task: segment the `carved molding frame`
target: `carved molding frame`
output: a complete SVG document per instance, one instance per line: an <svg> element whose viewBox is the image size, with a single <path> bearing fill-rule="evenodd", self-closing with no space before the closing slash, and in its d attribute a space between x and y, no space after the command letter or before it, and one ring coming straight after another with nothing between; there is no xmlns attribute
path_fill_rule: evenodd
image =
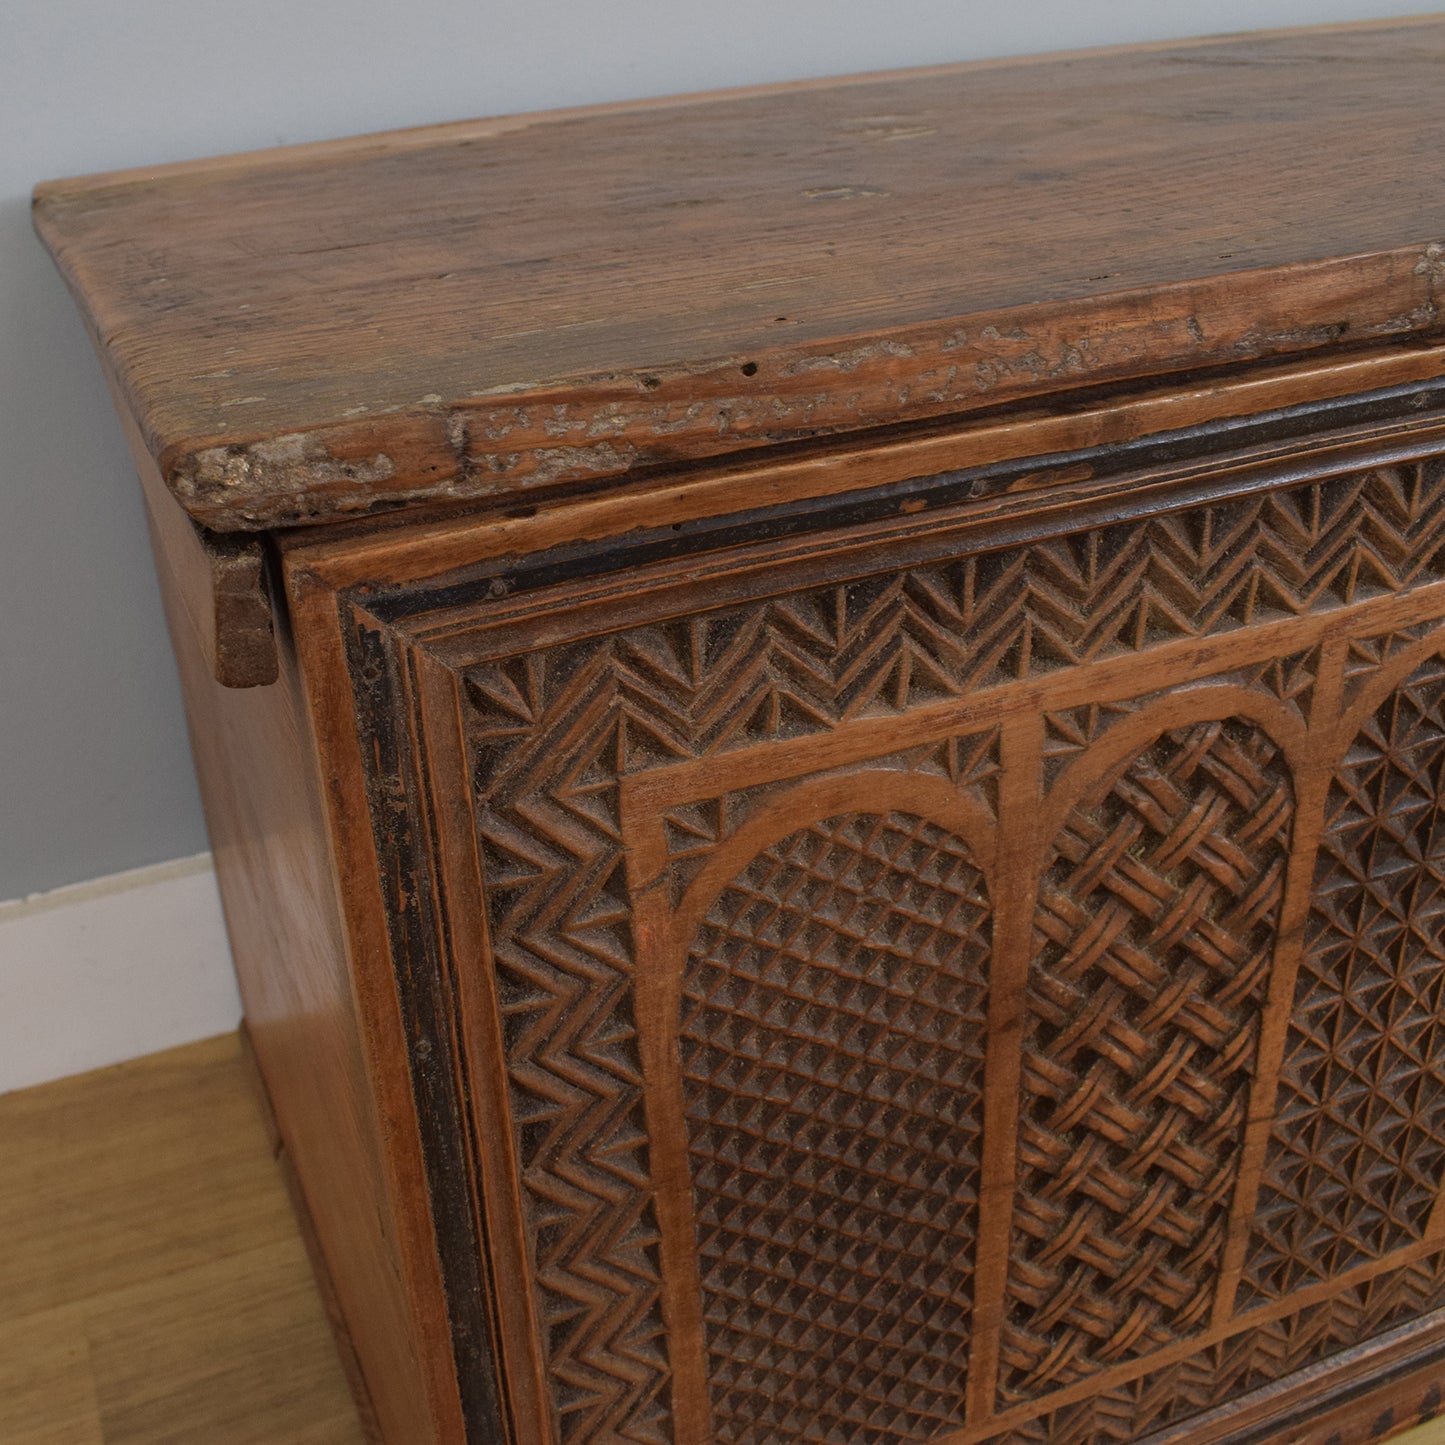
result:
<svg viewBox="0 0 1445 1445"><path fill-rule="evenodd" d="M975 1317L978 1343L969 1367L966 1419L943 1445L988 1440L1190 1358L1445 1249L1445 1215L1437 1208L1423 1240L1284 1299L1236 1314L1235 1299L1269 1137L1329 780L1363 722L1426 657L1445 654L1445 625L1411 637L1372 668L1349 671L1351 642L1445 620L1445 572L1431 572L1403 575L1361 599L1157 640L1005 680L960 678L957 696L900 702L889 712L818 719L812 732L665 759L580 783L567 808L619 844L611 863L575 853L566 809L541 825L564 840L536 860L538 877L581 866L595 874L596 928L629 934L628 957L587 959L569 943L567 964L593 993L591 1035L546 1033L567 1011L557 1002L536 1005L543 1023L517 1024L529 1004L505 997L483 897L539 884L490 876L485 857L487 780L478 747L476 673L506 659L506 635L428 620L424 595L415 620L393 605L381 621L363 593L339 597L362 717L373 719L368 758L378 843L394 881L396 973L418 1045L417 1088L431 1126L434 1207L489 1260L494 1278L524 1280L489 1317L467 1280L452 1280L453 1320L461 1338L483 1329L495 1337L513 1388L511 1411L517 1445L599 1440L707 1442L695 1272L683 1279L690 1219L684 1161L655 1157L658 1142L679 1137L677 1078L668 1032L688 938L711 898L781 828L788 798L803 814L844 801L856 770L955 738L996 737L1001 763L994 800L937 781L899 787L900 804L923 802L971 845L988 878L995 913ZM998 1336L1007 1312L1007 1258L1016 1163L1009 1138L1018 1107L1023 1023L993 1001L1027 984L1038 883L1064 818L1169 729L1232 717L1250 719L1282 749L1296 784L1292 838L1231 1216L1233 1224L1208 1325L1174 1344L1017 1405L997 1401ZM569 1109L589 1088L627 1096L613 1111L581 1108L590 1126L644 1112L654 1142L592 1141L617 1151L615 1166L569 1159L560 1141L582 1142L574 1125L531 1151L554 1176L544 1197L528 1181L528 1128L518 1082ZM735 798L738 818L677 894L662 822L671 808ZM1089 707L1108 713L1071 759L1049 764L1047 718ZM607 727L617 705L582 691L562 726L575 739ZM1309 653L1312 678L1303 696L1280 685L1281 661ZM562 1266L537 1258L528 1244L540 1228L573 1254ZM1043 812L1042 848L995 821ZM1207 489L1180 492L1166 518L1211 505ZM569 1341L566 1362L548 1356L549 1308ZM673 1417L673 1372L687 1377L690 1415ZM874 575L906 563L887 547L867 561ZM593 1047L612 1027L619 1052L607 1059ZM580 1201L573 1219L556 1210L569 1189ZM678 613L671 588L656 603L664 618ZM564 1395L560 1415L543 1404L556 1388ZM1101 523L1075 517L1059 536ZM1414 464L1420 488L1438 463ZM530 699L519 696L514 744ZM1169 1416L1136 1422L1139 1429L1167 1426Z"/></svg>

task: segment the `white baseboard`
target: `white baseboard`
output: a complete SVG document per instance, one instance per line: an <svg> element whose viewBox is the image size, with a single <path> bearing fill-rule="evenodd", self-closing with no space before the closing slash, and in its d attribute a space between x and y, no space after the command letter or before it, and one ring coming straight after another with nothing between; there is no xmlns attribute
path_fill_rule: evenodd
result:
<svg viewBox="0 0 1445 1445"><path fill-rule="evenodd" d="M0 903L0 1094L235 1029L241 1014L210 854L202 854Z"/></svg>

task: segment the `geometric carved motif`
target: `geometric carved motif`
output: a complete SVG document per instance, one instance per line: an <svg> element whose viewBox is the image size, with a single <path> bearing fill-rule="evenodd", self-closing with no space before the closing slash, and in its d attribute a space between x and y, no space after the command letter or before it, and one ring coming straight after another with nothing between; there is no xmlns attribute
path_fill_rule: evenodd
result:
<svg viewBox="0 0 1445 1445"><path fill-rule="evenodd" d="M843 815L801 829L759 854L717 898L696 932L685 973L680 1038L713 1432L726 1445L846 1441L866 1445L921 1440L961 1424L972 1298L981 1121L988 907L981 874L962 840L929 820L896 813Z"/></svg>
<svg viewBox="0 0 1445 1445"><path fill-rule="evenodd" d="M489 717L488 737L503 746L552 710L550 694L616 647L628 691L641 707L631 716L626 755L611 760L625 772L664 761L670 753L686 757L823 731L853 717L898 715L915 706L1077 664L1142 652L1155 643L1215 634L1381 596L1445 573L1445 465L1430 463L1376 470L1033 542L1029 545L909 567L557 646L471 669L476 701Z"/></svg>
<svg viewBox="0 0 1445 1445"><path fill-rule="evenodd" d="M1241 683L1265 690L1282 701L1293 706L1302 718L1308 715L1320 659L1320 649L1316 647L1302 652L1272 659L1240 669L1236 675Z"/></svg>
<svg viewBox="0 0 1445 1445"><path fill-rule="evenodd" d="M1043 713L1042 755L1045 786L1049 788L1078 756L1096 743L1114 723L1133 714L1136 706L1132 703L1096 703Z"/></svg>
<svg viewBox="0 0 1445 1445"><path fill-rule="evenodd" d="M1427 619L1383 634L1350 638L1347 644L1343 668L1345 686L1344 699L1346 705L1354 701L1362 683L1367 683L1383 665L1404 648L1410 646L1438 627L1438 620Z"/></svg>
<svg viewBox="0 0 1445 1445"><path fill-rule="evenodd" d="M1445 467L1434 461L1359 473L940 562L911 563L897 551L878 575L717 608L475 664L466 670L467 722L514 1121L547 1368L560 1403L557 1427L564 1442L610 1438L655 1445L670 1439L669 1376L632 989L635 956L617 789L622 776L755 744L820 734L852 718L898 716L918 705L1100 659L1141 653L1161 641L1207 636L1381 596L1445 575Z"/></svg>
<svg viewBox="0 0 1445 1445"><path fill-rule="evenodd" d="M1445 1170L1445 768L1445 661L1430 658L1384 700L1357 736L1331 786L1315 877L1313 901L1278 1092L1276 1118L1256 1213L1244 1297L1279 1298L1306 1283L1329 1278L1422 1237Z"/></svg>
<svg viewBox="0 0 1445 1445"><path fill-rule="evenodd" d="M1445 1306L1445 1256L1437 1254L1355 1285L1323 1301L1244 1330L1197 1353L990 1438L990 1445L1124 1445L1177 1421L1187 1419L1361 1343L1394 1326Z"/></svg>
<svg viewBox="0 0 1445 1445"><path fill-rule="evenodd" d="M1041 887L1030 976L1009 1310L1001 1351L1006 1399L1033 1395L1173 1343L1208 1324L1234 1187L1289 844L1294 805L1285 760L1262 730L1233 719L1197 723L1165 733L1118 775L1101 798L1076 804L1064 824Z"/></svg>
<svg viewBox="0 0 1445 1445"><path fill-rule="evenodd" d="M687 889L720 843L728 839L739 824L768 803L768 798L794 785L792 779L678 804L664 810L660 819L667 852L667 866L672 906L679 906ZM884 771L946 779L957 793L970 797L996 813L998 780L1000 773L997 726L961 736L953 736L867 761L869 773Z"/></svg>
<svg viewBox="0 0 1445 1445"><path fill-rule="evenodd" d="M1080 754L1095 745L1115 723L1134 714L1142 703L1153 699L1134 697L1126 701L1091 702L1043 713L1043 776L1046 789L1051 787ZM1289 706L1305 722L1318 674L1321 649L1314 647L1295 653L1267 659L1213 675L1212 681L1237 685L1268 694Z"/></svg>

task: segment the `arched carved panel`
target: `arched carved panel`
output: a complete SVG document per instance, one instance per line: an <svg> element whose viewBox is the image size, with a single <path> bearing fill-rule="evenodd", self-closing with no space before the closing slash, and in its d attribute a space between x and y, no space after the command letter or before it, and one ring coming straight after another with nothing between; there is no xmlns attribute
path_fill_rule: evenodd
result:
<svg viewBox="0 0 1445 1445"><path fill-rule="evenodd" d="M1001 1377L1005 1399L1025 1398L1175 1343L1209 1323L1238 1169L1263 1001L1274 947L1294 809L1291 778L1279 747L1256 725L1236 718L1181 726L1161 734L1139 755L1084 794L1064 818L1041 881L1023 1058L1017 1190Z"/></svg>
<svg viewBox="0 0 1445 1445"><path fill-rule="evenodd" d="M1205 498L1178 511L1102 522L1071 534L938 560L889 552L868 577L841 576L779 594L768 585L724 599L714 581L692 579L648 620L568 629L555 619L523 645L515 616L494 635L481 628L465 672L465 717L502 1025L508 1104L517 1123L518 1190L531 1265L543 1365L567 1401L556 1428L565 1443L608 1438L662 1445L674 1435L674 1343L663 1323L653 1153L648 1146L634 991L638 966L637 901L626 879L639 833L618 802L628 781L704 761L718 772L708 785L743 799L736 761L782 742L835 738L869 721L906 717L950 699L969 709L1024 685L1049 715L1041 771L1051 785L1071 770L1101 728L1070 685L1085 667L1138 662L1141 688L1220 666L1218 657L1160 653L1191 640L1228 638L1239 679L1302 711L1312 704L1321 617L1340 608L1390 603L1445 576L1445 469L1437 459L1316 479L1247 497ZM669 887L674 905L732 824L715 791L685 796L657 823L674 831ZM1266 659L1247 656L1257 628L1296 619L1302 626ZM383 846L395 848L395 829L381 827Z"/></svg>
<svg viewBox="0 0 1445 1445"><path fill-rule="evenodd" d="M792 1440L865 1444L926 1439L962 1422L977 1225L989 908L979 861L956 833L913 814L840 815L800 829L758 854L716 898L691 941L683 983L680 1039L684 1102L714 1440L734 1445Z"/></svg>
<svg viewBox="0 0 1445 1445"><path fill-rule="evenodd" d="M1445 662L1432 656L1381 702L1353 741L1329 789L1309 920L1246 1273L1246 1296L1275 1299L1423 1238L1445 1169L1445 785Z"/></svg>

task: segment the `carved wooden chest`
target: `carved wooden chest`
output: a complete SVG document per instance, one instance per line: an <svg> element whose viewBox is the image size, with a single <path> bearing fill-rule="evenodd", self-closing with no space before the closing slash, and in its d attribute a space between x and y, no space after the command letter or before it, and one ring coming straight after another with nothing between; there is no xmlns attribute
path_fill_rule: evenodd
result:
<svg viewBox="0 0 1445 1445"><path fill-rule="evenodd" d="M454 126L42 187L37 222L95 331L145 482L254 1048L376 1429L394 1445L894 1445L903 1442L1350 1442L1382 1438L1441 1407L1445 1361L1445 371L1438 300L1445 273L1445 24L1438 20L966 67Z"/></svg>

